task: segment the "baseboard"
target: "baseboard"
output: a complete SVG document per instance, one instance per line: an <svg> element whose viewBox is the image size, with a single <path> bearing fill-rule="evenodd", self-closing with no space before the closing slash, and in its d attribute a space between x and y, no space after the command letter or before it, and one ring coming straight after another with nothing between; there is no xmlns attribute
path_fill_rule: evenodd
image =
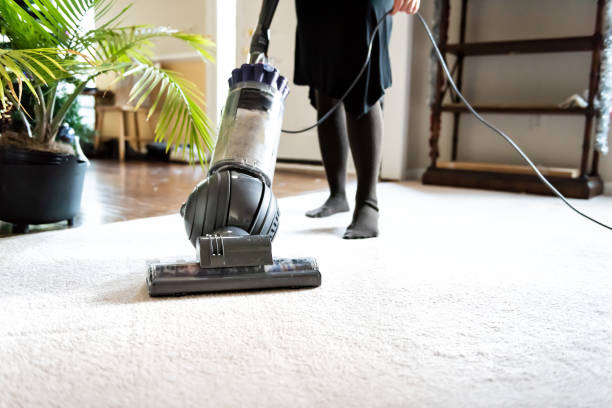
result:
<svg viewBox="0 0 612 408"><path fill-rule="evenodd" d="M276 169L283 170L292 170L324 174L324 170L323 166L316 165L302 164L293 163L277 162L276 165Z"/></svg>
<svg viewBox="0 0 612 408"><path fill-rule="evenodd" d="M426 168L413 168L411 169L407 169L405 173L405 179L408 180L421 180L422 177L425 172Z"/></svg>
<svg viewBox="0 0 612 408"><path fill-rule="evenodd" d="M429 168L422 177L423 184L469 188L541 195L552 195L551 191L541 181L535 174L524 174L462 170L455 170L439 168ZM604 186L602 179L596 176L573 178L554 176L546 177L556 188L560 192L568 198L577 198L586 199L602 194Z"/></svg>
<svg viewBox="0 0 612 408"><path fill-rule="evenodd" d="M316 172L324 174L324 169L322 164L312 164L317 162L295 160L279 159L276 164L276 169L284 169L301 171L310 172ZM347 168L347 174L352 176L356 175L354 167L350 164Z"/></svg>
<svg viewBox="0 0 612 408"><path fill-rule="evenodd" d="M423 168L413 168L407 170L405 174L406 180L421 180L423 175L427 169ZM608 196L612 196L612 182L604 182L604 190L603 195Z"/></svg>

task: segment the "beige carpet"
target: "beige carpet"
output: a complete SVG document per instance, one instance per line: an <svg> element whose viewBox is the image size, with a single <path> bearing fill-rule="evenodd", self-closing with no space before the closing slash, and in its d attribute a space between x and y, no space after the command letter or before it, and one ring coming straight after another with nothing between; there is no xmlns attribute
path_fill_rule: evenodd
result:
<svg viewBox="0 0 612 408"><path fill-rule="evenodd" d="M344 241L339 238L350 217L347 213L323 220L308 220L301 214L324 199L323 192L281 200L281 229L274 248L277 256L307 255L319 258L324 284L315 290L228 294L151 300L145 290L144 261L148 258L191 253L179 217L171 216L93 227L0 239L0 406L161 406L245 406L604 407L612 405L612 234L582 221L551 198L423 186L386 184L381 186L382 234L378 240ZM612 223L612 197L576 202L594 215Z"/></svg>

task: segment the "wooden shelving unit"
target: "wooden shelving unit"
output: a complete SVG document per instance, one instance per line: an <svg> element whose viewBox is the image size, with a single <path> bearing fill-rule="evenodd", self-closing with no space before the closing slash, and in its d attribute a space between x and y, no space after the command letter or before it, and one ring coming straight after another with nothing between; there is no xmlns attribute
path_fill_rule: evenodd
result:
<svg viewBox="0 0 612 408"><path fill-rule="evenodd" d="M459 39L457 44L448 44L448 35L450 11L450 0L442 0L441 19L439 35L439 46L443 54L452 54L456 56L455 79L461 91L462 86L464 58L470 56L591 51L591 62L588 106L584 108L572 108L564 109L554 105L474 105L475 109L482 113L513 114L578 115L585 118L585 125L582 148L580 152L581 160L580 168L560 175L551 175L550 180L565 196L576 198L589 198L603 193L603 183L598 172L599 154L591 148L592 133L595 119L594 99L599 87L603 39L602 35L604 0L597 0L597 9L594 35L588 36L469 43L465 42L468 0L462 0ZM540 194L550 194L546 187L542 185L534 174L525 174L524 170L513 173L508 166L502 165L503 171L495 170L495 165L474 166L464 165L456 166L446 163L438 166L439 148L439 141L443 112L453 113L453 122L451 163L456 162L459 139L459 126L462 114L467 113L467 107L457 103L443 103L447 91L443 71L439 67L433 103L431 107L430 149L431 164L422 178L423 184L428 184L489 189Z"/></svg>
<svg viewBox="0 0 612 408"><path fill-rule="evenodd" d="M499 105L472 105L478 112L487 113L518 114L538 114L561 115L569 115L573 114L580 115L585 115L588 108L573 107L571 108L561 108L555 105L527 105L521 106ZM462 104L444 104L440 109L444 112L463 113L469 110Z"/></svg>
<svg viewBox="0 0 612 408"><path fill-rule="evenodd" d="M594 36L581 36L579 37L572 37L543 39L508 41L467 43L447 44L444 52L448 53L465 56L484 55L518 54L537 53L570 52L585 51L589 51L593 49Z"/></svg>

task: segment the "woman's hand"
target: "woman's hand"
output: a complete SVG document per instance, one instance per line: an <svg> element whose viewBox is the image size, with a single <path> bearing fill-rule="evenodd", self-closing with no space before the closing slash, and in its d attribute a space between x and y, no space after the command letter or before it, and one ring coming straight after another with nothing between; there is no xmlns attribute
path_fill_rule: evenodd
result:
<svg viewBox="0 0 612 408"><path fill-rule="evenodd" d="M420 5L420 0L394 0L394 4L391 13L392 16L398 12L404 12L410 14L414 14L418 12Z"/></svg>

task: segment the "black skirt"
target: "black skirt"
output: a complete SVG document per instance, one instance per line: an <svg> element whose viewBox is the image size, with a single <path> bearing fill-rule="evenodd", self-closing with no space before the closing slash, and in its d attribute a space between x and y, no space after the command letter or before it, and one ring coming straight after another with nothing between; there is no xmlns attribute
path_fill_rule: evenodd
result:
<svg viewBox="0 0 612 408"><path fill-rule="evenodd" d="M367 56L368 45L377 23L393 4L393 0L296 0L297 23L294 84L310 86L310 98L312 105L316 108L314 89L330 97L338 99L344 94L359 72ZM391 86L392 80L388 46L390 40L392 24L391 17L387 16L381 26L373 45L371 59L362 77L347 97L344 104L345 110L352 115L360 116L366 113L384 94L385 89Z"/></svg>

